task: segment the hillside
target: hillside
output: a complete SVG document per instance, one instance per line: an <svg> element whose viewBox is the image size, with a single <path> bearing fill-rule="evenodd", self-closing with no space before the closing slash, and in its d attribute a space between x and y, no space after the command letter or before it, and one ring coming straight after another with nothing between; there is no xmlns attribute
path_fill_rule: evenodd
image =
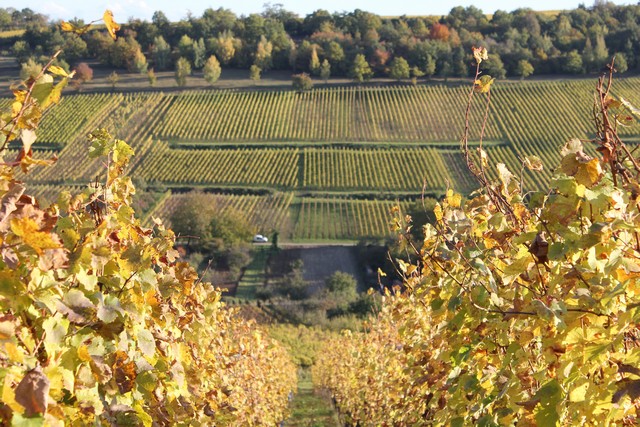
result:
<svg viewBox="0 0 640 427"><path fill-rule="evenodd" d="M424 195L428 199L440 197L449 186L465 194L474 188L473 180L462 161L458 144L467 89L458 85L437 84L416 86L350 87L318 88L302 94L283 90L229 90L69 95L45 117L37 145L38 157L59 156L56 166L31 173L26 180L45 198L54 194L57 186L85 186L94 179L102 164L87 157L85 134L96 127L105 127L136 148L131 174L156 193L144 211L166 219L184 192L196 187L210 193L211 201L222 210L231 205L243 212L261 232L279 231L286 240L320 240L351 239L388 234L389 208L400 199L405 210ZM486 127L484 147L493 161L506 163L512 171L521 170L521 156L536 153L546 166L542 172L526 176L525 187L533 190L545 187L552 172L548 167L559 162L558 148L570 137L589 138L590 80L559 80L499 84L492 90L491 111ZM640 78L620 78L614 95L639 103ZM483 99L476 96L471 126L472 136L479 134L484 110ZM631 141L640 134L640 126L621 127L619 133ZM47 123L66 123L61 128Z"/></svg>

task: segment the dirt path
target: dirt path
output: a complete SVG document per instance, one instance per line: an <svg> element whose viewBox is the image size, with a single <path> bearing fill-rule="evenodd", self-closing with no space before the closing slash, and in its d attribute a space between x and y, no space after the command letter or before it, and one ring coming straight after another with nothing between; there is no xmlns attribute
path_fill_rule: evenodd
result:
<svg viewBox="0 0 640 427"><path fill-rule="evenodd" d="M333 408L329 397L314 390L308 370L301 370L298 379L298 391L291 403L291 417L283 423L285 427L338 427L341 425L339 421L338 415Z"/></svg>

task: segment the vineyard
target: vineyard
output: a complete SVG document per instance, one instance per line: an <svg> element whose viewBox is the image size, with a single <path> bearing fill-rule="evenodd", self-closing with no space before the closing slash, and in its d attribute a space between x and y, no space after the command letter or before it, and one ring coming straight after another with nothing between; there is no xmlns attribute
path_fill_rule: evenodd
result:
<svg viewBox="0 0 640 427"><path fill-rule="evenodd" d="M462 87L432 86L363 89L354 87L331 89L319 89L300 94L290 91L235 91L191 92L175 96L164 118L154 130L154 137L167 140L228 141L457 141L460 136L460 112L464 110L466 90ZM488 139L500 139L501 133L496 123L492 119L486 129ZM474 121L474 131L480 130L480 121Z"/></svg>
<svg viewBox="0 0 640 427"><path fill-rule="evenodd" d="M495 184L487 183L464 204L461 195L450 190L434 208L435 220L424 227L424 240L413 250L413 261L397 263L407 292L387 292L380 311L373 316L365 331L348 332L325 343L314 366L314 382L330 391L346 425L483 426L514 425L522 426L639 425L639 322L638 262L640 254L637 188L640 165L620 135L633 133L619 127L618 119L630 114L640 119L640 111L630 108L620 115L620 106L611 96L606 76L599 80L593 105L592 124L602 158L590 156L580 139L571 139L558 151L560 159L551 183L542 191L529 193L530 202L525 204L521 186L513 182L515 175L502 168ZM398 235L409 238L410 224L399 214L394 218Z"/></svg>
<svg viewBox="0 0 640 427"><path fill-rule="evenodd" d="M388 209L396 199L439 198L451 187L466 195L477 186L458 151L468 90L467 86L434 84L413 86L356 87L323 87L304 93L270 90L227 90L68 95L44 117L34 157L44 159L59 157L54 167L38 169L26 179L47 194L49 186L81 187L93 182L105 166L101 160L88 158L86 133L99 126L130 142L136 153L131 163L131 176L169 193L147 212L167 219L176 198L193 187L212 194L216 198L247 204L242 209L257 229L281 230L288 239L351 239L388 233ZM558 148L570 137L589 139L592 120L589 108L593 84L591 80L500 82L494 86L483 146L492 161L506 164L513 171L522 171L522 158L535 152L546 167L539 173L524 173L524 186L531 190L546 188L560 158ZM480 144L473 136L481 132L486 97L474 97L470 120L471 146ZM639 103L640 78L619 79L613 95ZM640 126L620 126L618 132L631 140L640 136ZM276 204L282 213L271 217L269 200L280 200L284 193L288 203ZM593 154L593 147L586 146L585 150ZM53 127L47 123L63 123Z"/></svg>
<svg viewBox="0 0 640 427"><path fill-rule="evenodd" d="M612 92L613 64L591 92L586 81L507 83L492 92L493 78L480 76L481 63L489 58L486 48L472 48L477 70L466 108L456 100L467 95L459 86L324 88L302 94L268 91L99 94L79 95L54 108L71 75L49 62L37 76L15 85L0 120L0 311L0 424L17 426L110 425L190 425L251 426L318 425L332 418L340 426L619 426L640 424L640 158L635 152L640 134L640 111L625 101L637 102L640 79L626 79ZM234 304L223 302L223 292L207 274L211 266L229 272ZM459 143L447 121L455 114L454 104L466 111ZM108 9L101 20L114 40L119 26ZM363 239L357 247L324 248L326 241ZM304 274L316 271L332 275L317 285ZM351 270L358 264L366 278L366 294ZM280 235L287 241L314 241L288 248L274 244ZM253 232L273 236L272 245L249 245L268 242ZM61 22L63 31L78 31L73 23ZM319 329L293 327L311 323Z"/></svg>

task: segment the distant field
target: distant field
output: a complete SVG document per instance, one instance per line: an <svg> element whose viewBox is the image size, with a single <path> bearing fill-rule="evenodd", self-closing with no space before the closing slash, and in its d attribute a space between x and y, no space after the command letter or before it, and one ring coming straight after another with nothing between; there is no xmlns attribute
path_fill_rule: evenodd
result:
<svg viewBox="0 0 640 427"><path fill-rule="evenodd" d="M76 189L103 175L104 163L87 158L86 134L100 125L131 144L136 151L130 175L156 187L176 190L159 199L151 214L167 218L185 190L195 187L212 193L212 202L221 209L231 205L243 212L256 228L265 232L280 230L283 238L297 240L340 240L388 234L389 210L397 197L406 205L419 197L437 198L449 187L468 194L476 186L465 166L457 144L462 132L468 86L434 84L413 86L319 88L301 95L289 90L221 90L68 95L45 118L36 144L38 157L59 156L56 166L39 169L25 178L47 199L59 185ZM505 163L513 172L521 171L521 157L536 153L546 165L543 173L526 173L526 188L544 188L559 157L559 149L568 138L590 139L592 126L590 119L593 79L497 83L492 93L492 106L486 128L484 146L492 161ZM618 78L613 93L640 106L640 78ZM484 111L484 96L476 96L470 123L472 144L477 145ZM636 142L640 136L640 125L620 128L620 134Z"/></svg>

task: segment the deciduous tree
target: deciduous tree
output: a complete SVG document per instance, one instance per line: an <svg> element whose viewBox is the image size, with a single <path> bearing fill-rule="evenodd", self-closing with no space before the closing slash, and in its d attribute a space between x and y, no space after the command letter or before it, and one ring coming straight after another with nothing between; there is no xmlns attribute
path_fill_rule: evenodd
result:
<svg viewBox="0 0 640 427"><path fill-rule="evenodd" d="M410 78L410 68L408 62L404 58L400 57L395 57L392 61L390 65L389 74L390 77L399 81Z"/></svg>
<svg viewBox="0 0 640 427"><path fill-rule="evenodd" d="M320 68L320 76L325 82L325 84L328 83L328 79L330 78L331 74L331 65L327 59L324 59Z"/></svg>
<svg viewBox="0 0 640 427"><path fill-rule="evenodd" d="M518 62L516 69L516 73L522 78L520 79L524 79L534 73L534 68L532 64L528 61L524 59L523 59Z"/></svg>
<svg viewBox="0 0 640 427"><path fill-rule="evenodd" d="M74 86L80 91L81 85L93 79L93 69L85 62L81 62L76 66L75 71Z"/></svg>
<svg viewBox="0 0 640 427"><path fill-rule="evenodd" d="M192 70L191 69L191 64L189 60L182 57L176 62L175 77L178 86L185 86L187 82L187 77L191 75Z"/></svg>
<svg viewBox="0 0 640 427"><path fill-rule="evenodd" d="M261 72L262 70L256 64L252 64L250 68L250 79L256 83L260 80L261 76Z"/></svg>
<svg viewBox="0 0 640 427"><path fill-rule="evenodd" d="M353 62L350 72L350 76L355 82L360 83L367 81L373 76L373 73L370 66L366 60L365 56L362 54L357 54Z"/></svg>
<svg viewBox="0 0 640 427"><path fill-rule="evenodd" d="M301 74L296 74L292 76L292 85L295 90L299 92L302 92L310 90L313 88L313 82L309 74L305 73L299 73Z"/></svg>
<svg viewBox="0 0 640 427"><path fill-rule="evenodd" d="M212 85L217 82L220 77L221 73L221 68L220 64L215 55L211 55L206 62L203 69L204 75L205 80Z"/></svg>
<svg viewBox="0 0 640 427"><path fill-rule="evenodd" d="M106 80L111 86L112 91L116 89L115 88L120 79L119 75L116 71L112 71L106 78Z"/></svg>

